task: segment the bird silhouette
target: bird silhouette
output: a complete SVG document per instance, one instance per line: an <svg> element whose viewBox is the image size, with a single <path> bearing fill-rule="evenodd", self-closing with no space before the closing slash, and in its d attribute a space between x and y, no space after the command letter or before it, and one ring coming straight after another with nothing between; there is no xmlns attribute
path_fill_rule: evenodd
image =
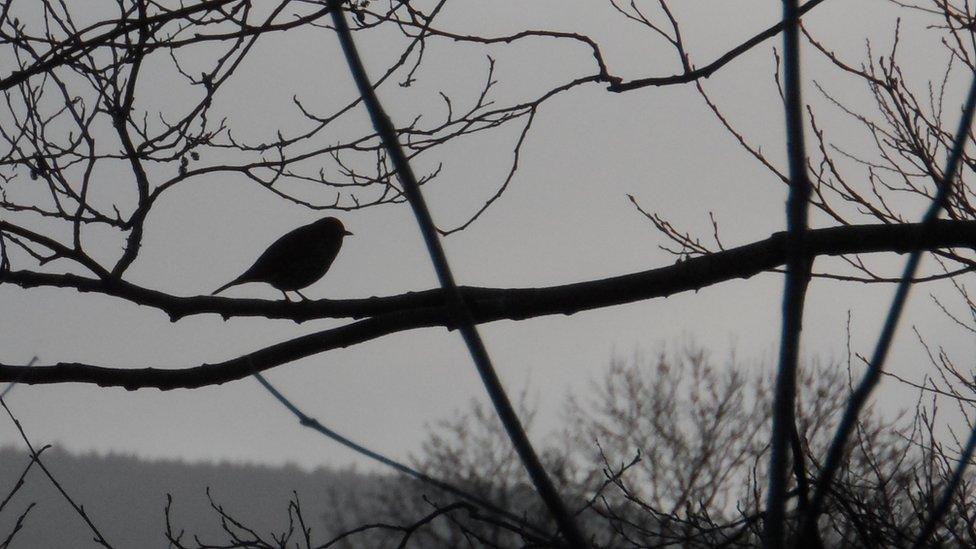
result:
<svg viewBox="0 0 976 549"><path fill-rule="evenodd" d="M310 224L297 228L282 236L268 247L258 258L251 267L238 277L214 291L211 295L215 295L235 285L251 282L264 282L281 291L288 301L287 291L293 291L303 298L308 299L298 291L312 284L324 276L337 256L345 236L354 234L345 229L341 221L333 217L327 217Z"/></svg>

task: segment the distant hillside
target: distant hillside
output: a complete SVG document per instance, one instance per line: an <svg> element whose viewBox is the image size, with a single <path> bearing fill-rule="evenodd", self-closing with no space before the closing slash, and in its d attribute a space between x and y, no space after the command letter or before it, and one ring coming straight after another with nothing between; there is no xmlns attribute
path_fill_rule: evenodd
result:
<svg viewBox="0 0 976 549"><path fill-rule="evenodd" d="M308 473L296 467L275 467L229 464L190 464L178 461L148 461L126 456L72 455L54 448L42 453L43 461L73 498L82 505L114 548L167 548L164 512L167 492L173 495L171 518L174 531L184 530L188 539L198 535L202 542L222 544L228 540L221 532L217 516L210 507L204 490L209 487L214 498L227 512L262 534L283 531L288 525L287 507L293 491L298 493L306 523L313 528L314 542L323 543L329 539L329 534L344 527L338 521L337 506L344 507L351 493L371 493L390 479L379 475L367 475L351 470L321 469ZM16 519L31 502L37 503L9 548L80 548L99 547L92 541L92 534L46 478L36 465L27 476L25 485L13 498L0 515L0 545L12 529ZM10 492L29 460L28 454L9 448L0 448L0 502Z"/></svg>

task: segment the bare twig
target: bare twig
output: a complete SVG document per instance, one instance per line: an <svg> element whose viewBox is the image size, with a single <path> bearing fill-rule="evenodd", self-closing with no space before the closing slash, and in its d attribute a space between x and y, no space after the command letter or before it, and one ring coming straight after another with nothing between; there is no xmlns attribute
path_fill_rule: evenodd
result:
<svg viewBox="0 0 976 549"><path fill-rule="evenodd" d="M67 503L73 508L76 513L85 523L94 535L93 541L98 544L107 549L112 549L112 547L99 530L82 506L75 502L57 479L44 464L40 457L40 451L35 450L18 419L14 415L4 400L0 398L0 404L3 408L15 426L28 449L33 459L41 469L52 484L58 491Z"/></svg>
<svg viewBox="0 0 976 549"><path fill-rule="evenodd" d="M878 338L872 357L860 382L850 398L829 450L817 482L811 504L802 521L800 539L810 539L810 533L817 528L817 519L822 509L826 494L840 465L847 441L871 392L881 378L884 363L911 286L911 282L921 258L921 251L913 251L909 256L886 319ZM969 133L976 104L976 75L974 75L967 100L961 116L949 158L937 191L921 223L921 236L935 225L950 193L963 153L964 146L969 139Z"/></svg>

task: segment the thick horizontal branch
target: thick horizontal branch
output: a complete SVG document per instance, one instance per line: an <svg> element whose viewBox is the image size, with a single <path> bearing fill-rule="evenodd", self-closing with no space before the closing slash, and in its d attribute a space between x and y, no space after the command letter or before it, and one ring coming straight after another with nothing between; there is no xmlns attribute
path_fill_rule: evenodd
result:
<svg viewBox="0 0 976 549"><path fill-rule="evenodd" d="M283 342L225 362L188 368L110 368L74 363L29 367L0 365L0 382L44 383L81 382L131 389L153 387L161 389L190 388L223 383L331 349L346 347L409 329L442 326L452 328L440 289L379 298L310 301L297 303L208 297L177 297L114 280L98 280L75 276L14 271L0 274L0 282L10 282L24 287L57 286L107 294L164 310L174 319L194 314L215 313L225 317L256 316L300 321L319 318L370 318ZM737 278L747 278L785 264L787 233L777 233L765 240L701 257L692 258L670 266L615 277L551 287L513 289L465 287L460 288L477 323L508 319L519 320L554 314L564 314L667 296ZM927 234L921 234L919 224L846 226L808 231L806 252L810 257L877 252L905 253L913 249L976 248L976 221L940 221Z"/></svg>
<svg viewBox="0 0 976 549"><path fill-rule="evenodd" d="M488 320L504 318L517 320L552 314L568 314L694 290L734 278L746 278L785 264L787 233L776 233L768 239L704 256L691 258L669 266L608 278L541 288L490 288L463 286L462 293L477 315ZM70 274L53 274L28 271L0 272L0 283L11 283L25 288L42 287L60 287L105 294L164 311L174 322L186 316L213 313L225 318L254 316L300 322L328 318L363 318L421 308L443 307L442 290L434 289L383 297L293 302L206 296L181 297L142 287L118 279L97 279ZM809 256L890 252L905 253L913 249L976 248L976 221L940 221L922 241L918 224L890 224L856 225L811 230L807 236Z"/></svg>

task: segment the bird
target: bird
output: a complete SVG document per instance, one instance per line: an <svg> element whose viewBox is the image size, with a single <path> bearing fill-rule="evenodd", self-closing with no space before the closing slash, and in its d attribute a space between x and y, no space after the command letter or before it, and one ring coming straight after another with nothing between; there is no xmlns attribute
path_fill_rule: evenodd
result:
<svg viewBox="0 0 976 549"><path fill-rule="evenodd" d="M273 242L243 274L214 291L211 295L215 295L233 286L250 282L264 282L281 291L290 302L287 292L294 291L303 299L307 299L299 290L309 286L323 277L337 256L344 238L353 234L345 229L341 221L333 217L327 217L304 226L294 229Z"/></svg>

